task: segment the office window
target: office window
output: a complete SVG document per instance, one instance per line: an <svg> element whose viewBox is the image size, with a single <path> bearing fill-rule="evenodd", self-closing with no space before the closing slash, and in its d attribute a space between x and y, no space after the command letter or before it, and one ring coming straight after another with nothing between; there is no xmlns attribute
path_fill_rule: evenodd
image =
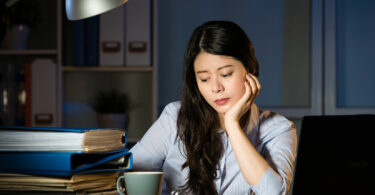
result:
<svg viewBox="0 0 375 195"><path fill-rule="evenodd" d="M374 37L375 33L375 5L375 1L358 0L354 1L350 0L341 0L336 2L336 48L337 58L336 65L337 67L336 72L337 76L336 81L337 88L336 107L375 107L375 67L373 58L375 49L375 41Z"/></svg>

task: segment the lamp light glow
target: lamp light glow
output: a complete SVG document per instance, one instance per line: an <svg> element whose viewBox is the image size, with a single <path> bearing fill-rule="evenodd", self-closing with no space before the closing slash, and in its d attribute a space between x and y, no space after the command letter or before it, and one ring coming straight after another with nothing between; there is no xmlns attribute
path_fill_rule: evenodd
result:
<svg viewBox="0 0 375 195"><path fill-rule="evenodd" d="M65 3L66 9L66 13L69 20L78 20L83 19L101 14L102 13L109 11L127 2L129 0L66 0Z"/></svg>

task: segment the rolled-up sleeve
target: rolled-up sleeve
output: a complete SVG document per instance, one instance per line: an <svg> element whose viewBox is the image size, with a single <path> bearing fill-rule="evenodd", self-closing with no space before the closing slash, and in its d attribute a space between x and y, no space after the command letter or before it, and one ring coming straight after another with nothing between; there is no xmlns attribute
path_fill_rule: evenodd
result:
<svg viewBox="0 0 375 195"><path fill-rule="evenodd" d="M279 115L275 115L262 122L264 122L260 129L261 149L260 153L265 157L270 166L260 181L256 186L252 186L256 194L265 194L269 195L278 194L287 194L289 191L291 182L293 178L294 162L296 155L297 142L296 129L292 122Z"/></svg>
<svg viewBox="0 0 375 195"><path fill-rule="evenodd" d="M253 189L256 194L263 195L276 195L281 194L283 186L282 178L270 167L266 170L266 171L261 180L256 186L253 186Z"/></svg>

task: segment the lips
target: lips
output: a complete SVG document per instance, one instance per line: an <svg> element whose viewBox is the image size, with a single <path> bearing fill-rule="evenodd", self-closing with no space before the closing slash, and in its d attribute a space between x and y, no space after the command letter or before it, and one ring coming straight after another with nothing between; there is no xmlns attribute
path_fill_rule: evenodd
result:
<svg viewBox="0 0 375 195"><path fill-rule="evenodd" d="M214 102L218 105L222 105L226 104L229 100L229 98L223 98L221 99L214 100L216 101Z"/></svg>

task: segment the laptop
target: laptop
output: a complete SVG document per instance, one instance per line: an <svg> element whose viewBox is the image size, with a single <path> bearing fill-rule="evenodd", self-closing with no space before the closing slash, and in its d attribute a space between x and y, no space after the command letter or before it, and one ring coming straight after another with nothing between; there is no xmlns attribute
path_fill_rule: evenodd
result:
<svg viewBox="0 0 375 195"><path fill-rule="evenodd" d="M374 158L375 156L375 138L373 135L375 131L375 115L343 115L338 116L307 116L303 118L297 153L294 182L293 185L293 195L326 194L374 194L375 188Z"/></svg>

